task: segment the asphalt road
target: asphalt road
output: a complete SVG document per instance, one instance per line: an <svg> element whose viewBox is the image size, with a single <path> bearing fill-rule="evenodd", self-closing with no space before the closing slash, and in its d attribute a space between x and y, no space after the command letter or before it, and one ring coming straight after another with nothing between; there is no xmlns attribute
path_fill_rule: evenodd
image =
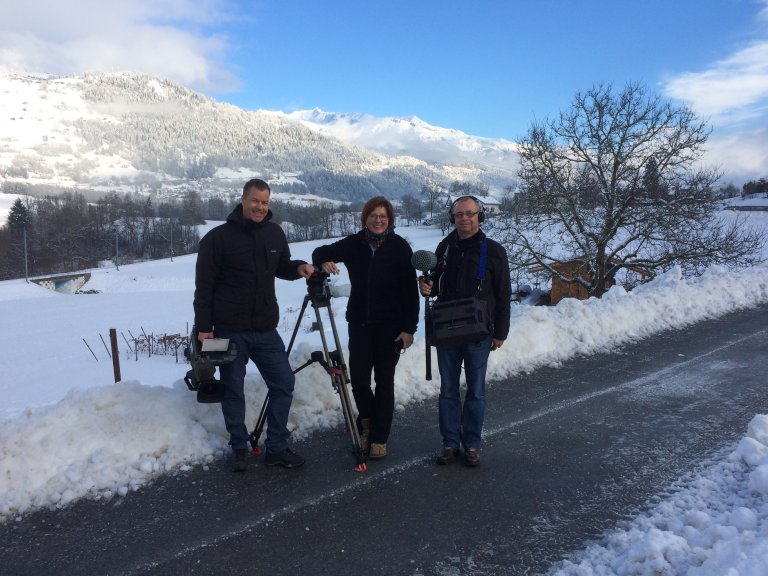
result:
<svg viewBox="0 0 768 576"><path fill-rule="evenodd" d="M435 398L397 413L387 460L370 463L367 473L354 473L348 438L338 430L320 433L294 447L309 457L305 468L297 470L271 469L259 463L244 474L232 474L227 460L161 478L133 494L105 502L82 501L60 511L41 511L0 527L0 575L267 574L517 575L539 573L625 518L635 516L652 497L742 436L752 416L768 411L768 305L659 335L608 354L575 359L564 364L494 383L489 387L483 462L479 468L439 467L432 461L439 447Z"/></svg>

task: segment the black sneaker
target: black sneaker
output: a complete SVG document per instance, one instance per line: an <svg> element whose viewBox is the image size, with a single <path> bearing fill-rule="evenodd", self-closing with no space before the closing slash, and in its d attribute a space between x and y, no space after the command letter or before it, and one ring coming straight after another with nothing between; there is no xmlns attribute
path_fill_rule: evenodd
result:
<svg viewBox="0 0 768 576"><path fill-rule="evenodd" d="M284 451L275 453L267 452L265 456L265 464L268 466L282 466L286 468L295 468L300 467L306 462L304 457L293 452L290 448L286 448Z"/></svg>
<svg viewBox="0 0 768 576"><path fill-rule="evenodd" d="M478 448L465 448L464 464L469 467L476 467L480 465L480 452Z"/></svg>
<svg viewBox="0 0 768 576"><path fill-rule="evenodd" d="M235 450L235 459L233 467L233 472L244 472L248 469L247 456L247 450L241 449L239 450Z"/></svg>
<svg viewBox="0 0 768 576"><path fill-rule="evenodd" d="M457 454L457 449L450 447L444 447L441 455L436 458L436 463L440 465L447 465L452 463L455 461Z"/></svg>

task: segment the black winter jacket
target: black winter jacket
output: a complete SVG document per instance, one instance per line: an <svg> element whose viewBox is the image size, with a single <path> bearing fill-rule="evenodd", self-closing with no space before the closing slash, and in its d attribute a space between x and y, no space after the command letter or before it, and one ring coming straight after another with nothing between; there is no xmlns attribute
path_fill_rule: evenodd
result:
<svg viewBox="0 0 768 576"><path fill-rule="evenodd" d="M487 237L481 230L470 238L460 240L455 229L439 243L436 252L438 260L438 267L431 277L437 289L438 301L444 301L475 296L488 301L490 317L493 321L493 339L506 340L508 336L510 323L511 284L506 250L498 243ZM481 291L477 294L480 253L483 240L487 241L486 271Z"/></svg>
<svg viewBox="0 0 768 576"><path fill-rule="evenodd" d="M364 229L332 244L319 247L312 254L313 264L318 267L325 262L344 263L349 273L351 288L346 314L347 321L352 323L371 324L393 323L398 324L401 332L414 334L417 328L419 309L419 296L415 270L411 264L412 249L405 239L391 231L387 234L384 242L374 252L365 238Z"/></svg>
<svg viewBox="0 0 768 576"><path fill-rule="evenodd" d="M291 259L290 249L283 231L277 224L270 222L272 215L271 210L262 222L257 223L243 216L242 205L238 204L223 224L209 231L200 241L196 265L194 304L195 325L200 332L209 332L215 329L244 331L255 330L261 331L275 329L279 320L278 302L275 293L275 277L287 280L299 279L298 268L304 261Z"/></svg>

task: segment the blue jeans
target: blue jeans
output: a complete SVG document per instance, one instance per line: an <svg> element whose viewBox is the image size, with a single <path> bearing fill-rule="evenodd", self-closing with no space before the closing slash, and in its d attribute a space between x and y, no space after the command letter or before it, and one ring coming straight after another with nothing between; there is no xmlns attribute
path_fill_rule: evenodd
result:
<svg viewBox="0 0 768 576"><path fill-rule="evenodd" d="M485 385L488 357L490 352L492 339L490 337L479 342L453 347L437 347L438 366L441 378L441 388L439 398L439 425L444 447L459 448L462 444L465 448L480 448L486 401L485 396ZM460 389L460 380L462 364L464 364L467 387L464 403L462 408Z"/></svg>
<svg viewBox="0 0 768 576"><path fill-rule="evenodd" d="M284 343L276 330L239 332L223 330L216 330L216 338L228 338L236 343L238 350L238 356L232 363L220 366L220 375L225 388L221 404L226 428L230 435L230 443L233 450L248 450L249 433L245 423L246 405L244 391L244 380L248 359L253 360L262 376L268 389L267 426L265 445L268 453L281 452L287 448L289 434L287 424L294 386L295 378L289 363Z"/></svg>

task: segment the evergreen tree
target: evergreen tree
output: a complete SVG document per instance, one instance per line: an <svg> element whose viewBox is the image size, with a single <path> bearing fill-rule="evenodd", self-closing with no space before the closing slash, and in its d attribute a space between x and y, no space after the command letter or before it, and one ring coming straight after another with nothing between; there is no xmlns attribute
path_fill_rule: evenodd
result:
<svg viewBox="0 0 768 576"><path fill-rule="evenodd" d="M12 205L8 216L7 223L9 228L12 233L20 232L29 226L30 220L29 210L21 199L22 198L17 198Z"/></svg>
<svg viewBox="0 0 768 576"><path fill-rule="evenodd" d="M665 195L666 191L661 180L657 162L655 157L651 156L646 162L645 168L642 179L642 187L644 195L652 199L657 199L661 198Z"/></svg>

